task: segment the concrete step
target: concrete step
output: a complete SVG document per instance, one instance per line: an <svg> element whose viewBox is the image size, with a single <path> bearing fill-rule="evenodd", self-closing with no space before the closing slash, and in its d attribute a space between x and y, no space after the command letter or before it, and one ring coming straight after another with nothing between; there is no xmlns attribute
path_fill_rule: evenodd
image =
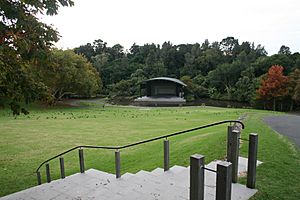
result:
<svg viewBox="0 0 300 200"><path fill-rule="evenodd" d="M128 172L124 174L121 176L122 179L127 180L131 178L131 177L135 175L136 174L128 173ZM114 176L115 178L115 175Z"/></svg>
<svg viewBox="0 0 300 200"><path fill-rule="evenodd" d="M164 173L164 169L160 168L157 168L152 171L150 172L154 175L159 175L163 173Z"/></svg>
<svg viewBox="0 0 300 200"><path fill-rule="evenodd" d="M174 197L179 196L185 193L189 193L187 188L177 188L167 176L163 180L162 182L159 176L151 175L151 173L150 172L140 171L141 172L137 172L138 176L135 176L128 180L127 184L135 184L139 187L131 187L126 189L132 190L134 194L136 199L178 199ZM121 198L120 195L112 195L112 198L121 199L122 196L123 198L124 199L135 199L131 196L131 193L123 194L122 194ZM171 192L175 190L177 192Z"/></svg>
<svg viewBox="0 0 300 200"><path fill-rule="evenodd" d="M90 198L99 198L103 196L108 196L112 199L132 199L137 198L137 199L141 198L145 199L162 199L162 194L166 200L167 196L172 197L170 196L178 195L171 191L175 189L177 191L181 191L180 194L183 194L183 192L188 193L188 188L177 188L172 182L174 181L169 178L179 172L187 168L179 166L173 166L168 172L156 174L154 173L142 170L138 172L134 175L129 178L125 181L122 180L123 176L119 179L111 184L109 189L104 191L99 190L91 193L89 195ZM163 175L165 177L159 177ZM166 192L162 192L163 189ZM154 171L157 172L158 170Z"/></svg>
<svg viewBox="0 0 300 200"><path fill-rule="evenodd" d="M135 174L127 173L124 174L118 179L112 174L93 169L89 169L83 173L79 173L69 176L64 179L57 180L19 192L0 198L2 200L31 199L29 200L48 199L54 200L65 199L85 199L134 200L142 199L145 200L180 200L189 199L189 188L190 168L175 165L165 172L162 168L156 168L150 172L142 170ZM205 170L205 200L215 199L216 183L216 173ZM250 189L240 184L232 184L232 198L233 200L237 199L244 200L248 199L255 194L257 190ZM239 158L239 171L242 176L247 169L247 159L243 158ZM206 166L207 168L216 169L216 164L222 161L213 161Z"/></svg>

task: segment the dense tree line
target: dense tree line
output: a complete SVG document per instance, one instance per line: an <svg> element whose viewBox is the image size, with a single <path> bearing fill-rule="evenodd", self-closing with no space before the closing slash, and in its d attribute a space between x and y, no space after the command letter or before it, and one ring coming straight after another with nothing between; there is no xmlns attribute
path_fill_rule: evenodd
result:
<svg viewBox="0 0 300 200"><path fill-rule="evenodd" d="M235 37L228 37L219 42L210 43L207 39L201 44L186 44L174 45L170 42L166 42L161 45L151 44L146 44L141 46L133 44L127 52L119 43L109 48L106 42L100 39L88 44L80 46L73 50L78 54L82 54L90 61L100 74L103 81L104 88L103 92L110 95L131 96L139 95L139 84L146 79L161 76L166 76L181 79L188 85L186 93L188 100L200 98L211 98L221 100L227 100L245 102L249 102L253 104L265 105L265 108L274 108L273 104L269 105L273 98L259 98L258 90L261 85L261 80L268 71L271 66L276 65L284 66L282 71L285 76L294 74L298 74L295 70L300 68L300 53L291 53L289 47L283 45L275 55L269 56L263 46L248 42L239 42ZM291 96L279 99L287 106L292 102L299 105L299 101L291 97L292 95L287 93L285 96Z"/></svg>

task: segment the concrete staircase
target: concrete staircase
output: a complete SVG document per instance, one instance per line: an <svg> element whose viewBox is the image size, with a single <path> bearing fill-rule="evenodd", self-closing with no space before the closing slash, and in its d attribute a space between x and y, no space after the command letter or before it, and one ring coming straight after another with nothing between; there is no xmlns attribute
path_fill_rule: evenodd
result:
<svg viewBox="0 0 300 200"><path fill-rule="evenodd" d="M49 199L58 200L62 199L85 200L90 200L94 199L101 200L185 200L189 200L189 180L190 172L189 167L175 166L165 173L162 168L157 168L150 172L142 170L135 174L127 173L123 174L121 178L116 179L115 175L93 169L89 169L83 173L79 173L69 176L64 179L55 180L50 183L47 183L19 192L0 198L2 200L32 200ZM215 199L216 181L216 173L206 170L205 173L205 200L211 200ZM238 184L232 184L232 199L246 200L255 194L258 190L246 188L244 185ZM247 168L247 159L240 157L239 160L239 173L243 175ZM207 168L216 169L216 164L221 161L214 161L206 166ZM261 162L257 161L259 165Z"/></svg>

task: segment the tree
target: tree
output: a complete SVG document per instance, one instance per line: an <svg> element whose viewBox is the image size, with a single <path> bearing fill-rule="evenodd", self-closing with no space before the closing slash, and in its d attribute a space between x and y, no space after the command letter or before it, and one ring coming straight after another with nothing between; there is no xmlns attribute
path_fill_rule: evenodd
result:
<svg viewBox="0 0 300 200"><path fill-rule="evenodd" d="M131 89L133 95L140 95L142 94L142 90L141 85L143 81L147 80L147 79L143 70L142 69L138 69L133 73L131 75L131 79L130 79L132 84Z"/></svg>
<svg viewBox="0 0 300 200"><path fill-rule="evenodd" d="M254 67L255 71L255 76L258 77L268 72L270 66L276 65L285 66L285 71L284 69L285 74L287 74L291 72L293 65L294 67L294 62L290 57L290 56L283 54L274 54L274 55L267 57L266 56L258 57L255 62L252 63L251 66Z"/></svg>
<svg viewBox="0 0 300 200"><path fill-rule="evenodd" d="M31 64L39 61L45 59L50 48L54 42L58 41L58 33L52 27L40 22L36 16L38 13L42 14L45 12L49 15L53 15L57 14L59 6L73 6L73 0L38 0L26 1L7 0L5 1L1 1L0 36L0 70L1 74L0 79L0 102L9 101L15 114L19 114L21 110L21 107L17 105L17 102L24 101L29 102L44 96L45 92L43 83L36 80L32 75L30 68Z"/></svg>
<svg viewBox="0 0 300 200"><path fill-rule="evenodd" d="M300 71L299 69L295 69L295 71L291 73L288 77L288 84L289 96L291 100L290 111L292 111L293 110L294 102L296 103L298 102L299 104L300 100Z"/></svg>
<svg viewBox="0 0 300 200"><path fill-rule="evenodd" d="M78 54L80 54L84 56L90 61L91 61L93 56L95 56L95 51L93 46L89 43L85 44L87 45L82 45L74 49L74 52Z"/></svg>
<svg viewBox="0 0 300 200"><path fill-rule="evenodd" d="M201 73L199 62L200 61L196 59L201 55L201 49L200 44L197 43L193 45L189 53L188 51L184 56L185 56L185 62L184 66L181 70L181 76L185 76L186 75L192 77L194 77L200 73Z"/></svg>
<svg viewBox="0 0 300 200"><path fill-rule="evenodd" d="M133 95L133 93L131 89L133 85L132 81L130 80L122 80L117 83L113 85L112 86L112 90L110 91L110 95L123 96L129 96Z"/></svg>
<svg viewBox="0 0 300 200"><path fill-rule="evenodd" d="M225 38L221 41L220 46L220 47L224 54L228 59L228 62L232 62L232 59L237 55L239 46L238 40L233 37L229 37Z"/></svg>
<svg viewBox="0 0 300 200"><path fill-rule="evenodd" d="M256 48L255 50L256 56L256 57L267 56L268 53L267 52L262 45L259 44Z"/></svg>
<svg viewBox="0 0 300 200"><path fill-rule="evenodd" d="M93 65L97 70L98 72L102 72L104 67L104 66L108 64L109 56L107 53L101 53L103 54L99 54L91 58Z"/></svg>
<svg viewBox="0 0 300 200"><path fill-rule="evenodd" d="M208 39L204 39L206 40L202 43L201 48L203 51L208 50L206 49L210 49L210 44Z"/></svg>
<svg viewBox="0 0 300 200"><path fill-rule="evenodd" d="M206 49L206 50L202 52L200 56L196 58L196 63L198 64L198 68L200 69L202 75L206 75L211 71L215 69L222 60L222 56L221 51L216 51L218 50L214 49L210 48L212 49Z"/></svg>
<svg viewBox="0 0 300 200"><path fill-rule="evenodd" d="M191 77L187 76L183 76L182 78L181 76L181 81L185 83L188 86L184 89L186 90L185 95L186 96L188 100L194 100L196 98L206 97L208 96L208 92L207 88L206 88L201 85L196 83L196 80L191 79ZM200 75L197 79L201 79Z"/></svg>
<svg viewBox="0 0 300 200"><path fill-rule="evenodd" d="M147 79L145 75L145 73L142 69L138 69L133 73L131 75L131 79L135 79L135 81L138 85L139 84Z"/></svg>
<svg viewBox="0 0 300 200"><path fill-rule="evenodd" d="M148 52L146 59L146 64L143 69L148 76L149 77L155 77L162 76L166 76L167 72L167 68L166 67L163 63L159 58L159 53L158 49L160 49L155 47L155 46L150 46L151 49Z"/></svg>
<svg viewBox="0 0 300 200"><path fill-rule="evenodd" d="M228 100L231 100L233 95L234 87L239 78L241 73L244 69L244 66L240 64L242 63L237 62L233 62L235 63L229 64L227 63L218 65L216 69L209 72L207 78L210 87L215 88L221 93L225 93L226 96L224 98Z"/></svg>
<svg viewBox="0 0 300 200"><path fill-rule="evenodd" d="M124 57L124 53L123 50L124 50L123 46L119 45L121 44L117 44L112 47L111 48L107 48L108 53L109 51L110 56L110 60L114 60L119 59L123 57Z"/></svg>
<svg viewBox="0 0 300 200"><path fill-rule="evenodd" d="M108 63L101 66L100 71L101 76L103 77L104 85L105 87L111 84L114 84L122 80L125 80L130 78L130 75L137 69L132 69L130 64L128 58L125 57L111 61L108 60ZM94 63L94 66L96 66L97 63Z"/></svg>
<svg viewBox="0 0 300 200"><path fill-rule="evenodd" d="M179 75L179 67L181 66L178 66L177 55L176 46L174 46L169 42L164 42L161 49L160 53L161 59L164 65L167 69L167 74L171 77L178 77Z"/></svg>
<svg viewBox="0 0 300 200"><path fill-rule="evenodd" d="M190 77L195 75L196 73L197 75L197 71L194 62L195 64L195 56L193 55L189 52L184 55L185 60L185 64L184 64L183 68L181 68L180 72L181 76L190 76Z"/></svg>
<svg viewBox="0 0 300 200"><path fill-rule="evenodd" d="M295 52L297 53L292 54L291 58L293 59L294 63L294 69L299 69L300 71L300 53L299 52Z"/></svg>
<svg viewBox="0 0 300 200"><path fill-rule="evenodd" d="M95 69L99 72L99 76L101 77L104 87L105 86L108 84L109 84L110 76L111 71L109 71L108 72L107 67L109 64L108 59L109 61L109 55L107 53L103 53L92 57L92 59L91 57L92 63Z"/></svg>
<svg viewBox="0 0 300 200"><path fill-rule="evenodd" d="M235 88L236 88L234 94L235 100L246 102L251 102L255 94L256 87L256 83L257 81L254 75L254 70L251 66L250 68L248 68L241 73L241 76L237 82L236 81Z"/></svg>
<svg viewBox="0 0 300 200"><path fill-rule="evenodd" d="M158 77L166 76L167 74L167 70L163 63L161 62L154 62L152 65L146 64L145 68L144 69L144 70L148 76L149 78Z"/></svg>
<svg viewBox="0 0 300 200"><path fill-rule="evenodd" d="M41 80L47 87L48 91L54 102L62 98L66 95L74 94L79 95L90 97L96 95L100 90L102 86L102 83L99 75L95 68L82 55L78 55L71 50L62 51L64 50L52 50L49 56L48 60L43 67L37 65L37 73Z"/></svg>
<svg viewBox="0 0 300 200"><path fill-rule="evenodd" d="M278 53L278 54L291 55L291 53L290 48L284 45L283 44L280 48L279 52Z"/></svg>
<svg viewBox="0 0 300 200"><path fill-rule="evenodd" d="M98 39L93 42L93 46L95 53L95 54L99 54L104 53L107 51L107 43L100 39Z"/></svg>
<svg viewBox="0 0 300 200"><path fill-rule="evenodd" d="M294 90L294 93L292 97L295 102L298 102L299 105L300 99L300 83L299 80Z"/></svg>
<svg viewBox="0 0 300 200"><path fill-rule="evenodd" d="M261 85L257 91L259 98L266 100L273 100L273 109L275 112L276 108L276 101L278 98L286 96L288 92L286 85L288 81L288 77L284 76L283 73L284 68L283 67L278 65L273 65L275 66L270 67L267 74L263 77L261 81Z"/></svg>

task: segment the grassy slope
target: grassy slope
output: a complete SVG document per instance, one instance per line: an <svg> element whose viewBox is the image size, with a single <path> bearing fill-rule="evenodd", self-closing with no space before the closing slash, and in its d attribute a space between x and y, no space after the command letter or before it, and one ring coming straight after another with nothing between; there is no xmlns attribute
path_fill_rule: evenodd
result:
<svg viewBox="0 0 300 200"><path fill-rule="evenodd" d="M249 118L246 122L246 132L260 132L259 159L265 162L258 170L258 187L260 191L255 198L260 199L266 199L283 198L287 191L296 193L291 198L296 197L300 190L296 183L299 182L299 150L293 149L291 145L262 124L257 117L264 114L256 114L250 110L211 108L163 108L147 109L112 107L99 108L92 107L88 108L71 108L43 110L39 109L33 110L30 116L25 116L15 119L5 111L0 112L0 134L1 138L0 145L1 156L0 163L0 196L27 188L36 184L36 178L33 172L40 162L52 156L73 146L82 144L103 145L121 145L205 124L226 119L236 119L245 112L250 113ZM170 145L171 165L188 165L189 156L194 153L200 153L206 156L206 162L224 157L226 148L226 126L219 126L185 135L171 138ZM151 170L157 167L162 167L162 141L158 141L121 151L122 167L122 172L135 172L141 169ZM85 150L86 168L94 168L110 172L114 170L114 152L107 150ZM75 152L65 156L66 174L72 174L79 171L78 153ZM50 162L53 176L57 179L59 170L58 161ZM284 158L284 167L281 168L275 159L278 155ZM246 155L248 145L242 145L242 154ZM285 173L289 174L288 179L280 176ZM291 174L297 177L290 181ZM42 171L43 179L46 172Z"/></svg>
<svg viewBox="0 0 300 200"><path fill-rule="evenodd" d="M244 133L256 132L259 133L259 148L258 159L264 162L262 165L257 168L257 187L259 190L253 199L287 199L300 200L300 150L286 138L280 135L264 124L261 119L265 115L261 113L257 114L250 114L249 118L246 122L246 126L247 128ZM242 145L241 154L245 156L247 155L248 145ZM245 184L246 179L242 179L241 182Z"/></svg>

